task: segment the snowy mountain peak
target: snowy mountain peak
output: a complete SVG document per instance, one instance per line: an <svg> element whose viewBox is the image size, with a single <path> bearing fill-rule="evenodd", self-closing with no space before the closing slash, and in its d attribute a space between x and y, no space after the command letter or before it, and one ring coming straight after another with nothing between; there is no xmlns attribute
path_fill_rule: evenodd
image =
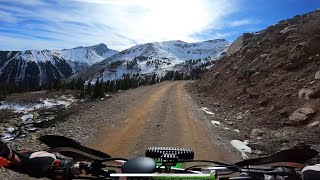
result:
<svg viewBox="0 0 320 180"><path fill-rule="evenodd" d="M100 44L92 46L87 47L79 46L75 48L70 49L56 50L34 50L18 51L18 54L14 57L12 58L16 59L29 61L40 62L44 62L48 61L52 62L55 59L65 60L69 62L76 62L83 63L89 66L93 64L97 63L117 53L118 53L118 51L110 49L108 49L106 45L102 43L100 43Z"/></svg>
<svg viewBox="0 0 320 180"><path fill-rule="evenodd" d="M160 75L169 70L181 70L182 64L189 60L198 60L200 59L213 60L226 50L229 44L229 42L223 39L214 39L216 40L205 41L203 42L189 43L178 40L148 43L134 46L118 53L102 62L97 66L90 68L77 76L79 76L94 80L95 78L103 76L104 80L121 78L123 74L135 74L133 73L146 74L155 73Z"/></svg>
<svg viewBox="0 0 320 180"><path fill-rule="evenodd" d="M99 44L91 46L88 46L88 48L108 48L106 44L102 43L99 43Z"/></svg>
<svg viewBox="0 0 320 180"><path fill-rule="evenodd" d="M113 61L122 60L126 59L129 60L139 56L149 57L151 59L157 59L168 58L172 60L178 60L199 59L209 57L214 57L224 51L229 44L229 42L223 39L218 39L214 40L207 41L194 43L189 43L178 40L172 41L168 41L149 43L133 46L133 47L120 52L120 53L115 55L110 58Z"/></svg>
<svg viewBox="0 0 320 180"><path fill-rule="evenodd" d="M89 49L93 50L99 55L105 57L103 58L107 58L119 52L115 50L113 50L108 48L106 44L102 43L99 44L87 47Z"/></svg>
<svg viewBox="0 0 320 180"><path fill-rule="evenodd" d="M96 63L97 63L119 52L108 48L106 45L102 43L94 46L84 47L80 46L72 49L54 50L37 50L15 51L0 51L0 82L9 82L28 87L32 87L34 88L52 81L65 78L77 72L85 69Z"/></svg>

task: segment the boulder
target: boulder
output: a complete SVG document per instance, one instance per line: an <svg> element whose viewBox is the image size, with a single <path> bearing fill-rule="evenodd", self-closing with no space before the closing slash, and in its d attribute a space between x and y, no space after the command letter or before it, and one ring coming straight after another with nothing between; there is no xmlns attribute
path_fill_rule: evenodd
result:
<svg viewBox="0 0 320 180"><path fill-rule="evenodd" d="M259 50L255 49L248 49L245 54L244 57L246 59L251 60L249 59L253 59L259 54Z"/></svg>
<svg viewBox="0 0 320 180"><path fill-rule="evenodd" d="M12 126L17 126L21 125L22 122L18 119L14 118L16 119L13 119L9 120L9 124L14 125Z"/></svg>
<svg viewBox="0 0 320 180"><path fill-rule="evenodd" d="M320 80L320 71L316 72L314 77L316 80Z"/></svg>
<svg viewBox="0 0 320 180"><path fill-rule="evenodd" d="M40 115L36 112L32 112L33 116L33 119L37 119Z"/></svg>
<svg viewBox="0 0 320 180"><path fill-rule="evenodd" d="M314 81L312 81L308 84L312 85L316 82Z"/></svg>
<svg viewBox="0 0 320 180"><path fill-rule="evenodd" d="M236 117L237 120L241 120L245 117L241 114L238 114Z"/></svg>
<svg viewBox="0 0 320 180"><path fill-rule="evenodd" d="M5 131L5 127L0 126L0 134L3 134Z"/></svg>
<svg viewBox="0 0 320 180"><path fill-rule="evenodd" d="M255 70L253 69L248 69L243 67L239 69L236 74L237 79L245 79L250 78L251 75L255 73Z"/></svg>
<svg viewBox="0 0 320 180"><path fill-rule="evenodd" d="M265 153L263 151L259 150L253 150L253 154L254 153L258 155L264 155Z"/></svg>
<svg viewBox="0 0 320 180"><path fill-rule="evenodd" d="M302 88L298 93L298 97L301 99L310 99L310 95L314 93L315 92L311 89L307 88Z"/></svg>
<svg viewBox="0 0 320 180"><path fill-rule="evenodd" d="M319 127L320 123L320 121L315 121L308 125L308 129L309 128Z"/></svg>
<svg viewBox="0 0 320 180"><path fill-rule="evenodd" d="M307 107L303 107L298 109L290 116L289 117L290 122L291 120L290 124L294 124L305 123L305 121L311 118L316 112L313 108Z"/></svg>
<svg viewBox="0 0 320 180"><path fill-rule="evenodd" d="M298 63L289 63L285 65L284 68L285 70L290 71L298 69L300 66Z"/></svg>
<svg viewBox="0 0 320 180"><path fill-rule="evenodd" d="M260 72L256 72L250 76L250 81L253 82L257 82L262 80L265 79L265 74Z"/></svg>
<svg viewBox="0 0 320 180"><path fill-rule="evenodd" d="M296 30L296 28L288 27L286 27L280 31L281 34L285 34L291 31Z"/></svg>
<svg viewBox="0 0 320 180"><path fill-rule="evenodd" d="M264 58L263 59L269 56L267 55L269 54L262 54L261 53L260 58Z"/></svg>
<svg viewBox="0 0 320 180"><path fill-rule="evenodd" d="M309 94L309 98L319 98L320 96L320 89L318 88L314 88L316 89L311 89L313 90L311 94Z"/></svg>
<svg viewBox="0 0 320 180"><path fill-rule="evenodd" d="M259 129L252 129L251 133L250 134L250 138L254 139L258 139L258 138L263 136L265 133L263 130Z"/></svg>
<svg viewBox="0 0 320 180"><path fill-rule="evenodd" d="M269 104L272 100L272 98L266 98L268 99L264 99L258 103L263 107L265 107L269 105Z"/></svg>
<svg viewBox="0 0 320 180"><path fill-rule="evenodd" d="M216 72L213 76L215 79L220 77L221 75L221 73L220 72Z"/></svg>
<svg viewBox="0 0 320 180"><path fill-rule="evenodd" d="M320 43L320 37L318 36L315 37L311 39L307 42L306 46L304 46L304 52L308 53L306 54L311 54L311 55L319 53Z"/></svg>

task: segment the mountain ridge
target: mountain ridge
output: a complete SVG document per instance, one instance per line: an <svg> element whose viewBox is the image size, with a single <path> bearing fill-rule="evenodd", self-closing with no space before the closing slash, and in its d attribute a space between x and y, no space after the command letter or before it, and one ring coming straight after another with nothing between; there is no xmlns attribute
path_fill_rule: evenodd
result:
<svg viewBox="0 0 320 180"><path fill-rule="evenodd" d="M87 68L113 55L119 51L108 49L106 45L102 43L101 44L85 47L78 47L69 49L57 50L36 50L14 51L0 51L0 82L12 84L26 88L34 87L38 87L53 81L66 78L77 72Z"/></svg>
<svg viewBox="0 0 320 180"><path fill-rule="evenodd" d="M83 71L70 78L84 77L84 79L95 81L96 78L101 78L105 80L121 78L123 74L133 74L137 73L142 74L148 74L155 73L161 76L167 71L172 70L182 70L178 66L179 64L184 63L189 60L195 60L207 58L211 60L214 59L227 49L229 42L224 39L215 39L201 42L189 43L178 40L174 40L168 41L147 43L133 46L133 47L126 49Z"/></svg>

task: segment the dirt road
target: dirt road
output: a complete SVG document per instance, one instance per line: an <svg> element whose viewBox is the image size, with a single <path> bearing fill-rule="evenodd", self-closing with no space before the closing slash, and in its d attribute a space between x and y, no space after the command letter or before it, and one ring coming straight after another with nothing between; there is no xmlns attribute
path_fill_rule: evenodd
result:
<svg viewBox="0 0 320 180"><path fill-rule="evenodd" d="M232 161L232 157L221 143L217 141L217 137L211 126L210 121L206 119L200 110L187 93L185 89L186 82L176 82L170 82L162 83L146 90L140 99L133 103L122 112L113 118L113 125L107 125L99 130L93 143L93 147L108 153L114 156L118 156L133 157L144 153L145 149L150 146L163 146L186 147L192 147L195 151L195 157L198 159L213 159L228 162ZM101 116L109 116L102 113ZM128 96L127 98L133 98Z"/></svg>
<svg viewBox="0 0 320 180"><path fill-rule="evenodd" d="M80 142L85 145L101 150L115 157L126 157L131 158L139 155L143 155L146 148L150 146L161 146L190 147L195 149L195 159L206 159L217 160L230 163L240 160L239 152L235 152L234 148L229 145L230 138L227 137L228 132L213 126L210 121L215 120L214 116L205 114L186 90L185 87L189 81L173 81L169 82L164 82L150 86L142 86L138 88L116 93L109 99L102 101L98 100L91 102L82 103L75 107L79 110L63 122L55 124L55 126L38 131L31 136L27 136L17 140L12 145L14 149L21 148L34 151L45 148L35 138L45 134L55 134L72 138ZM31 179L25 175L15 173L4 169L0 169L0 175L1 179Z"/></svg>

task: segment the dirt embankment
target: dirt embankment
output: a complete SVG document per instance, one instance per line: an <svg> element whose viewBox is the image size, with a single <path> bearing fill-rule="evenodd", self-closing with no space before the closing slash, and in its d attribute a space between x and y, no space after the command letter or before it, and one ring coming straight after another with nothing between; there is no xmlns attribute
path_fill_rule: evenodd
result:
<svg viewBox="0 0 320 180"><path fill-rule="evenodd" d="M320 16L320 12L316 11L308 14L281 21L277 24L269 27L262 31L254 34L245 34L237 39L227 52L226 56L216 62L216 64L203 78L192 85L189 89L197 94L199 101L212 109L230 112L223 117L243 132L244 138L250 138L257 148L264 151L271 152L302 142L310 144L320 151L320 108Z"/></svg>

